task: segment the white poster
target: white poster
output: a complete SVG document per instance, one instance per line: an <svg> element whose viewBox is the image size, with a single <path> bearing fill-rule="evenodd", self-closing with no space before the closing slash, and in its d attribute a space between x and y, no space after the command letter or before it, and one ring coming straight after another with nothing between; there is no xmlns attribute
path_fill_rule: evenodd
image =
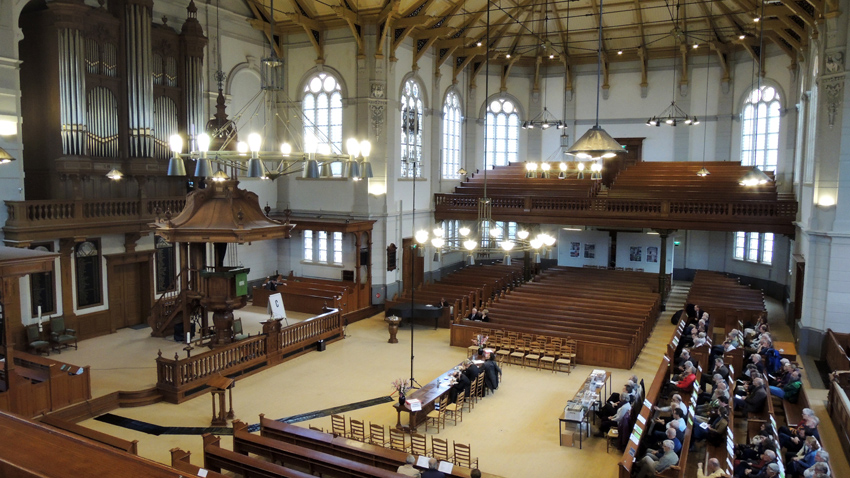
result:
<svg viewBox="0 0 850 478"><path fill-rule="evenodd" d="M276 293L269 296L267 309L271 317L275 319L286 318L285 310L281 295L280 293Z"/></svg>

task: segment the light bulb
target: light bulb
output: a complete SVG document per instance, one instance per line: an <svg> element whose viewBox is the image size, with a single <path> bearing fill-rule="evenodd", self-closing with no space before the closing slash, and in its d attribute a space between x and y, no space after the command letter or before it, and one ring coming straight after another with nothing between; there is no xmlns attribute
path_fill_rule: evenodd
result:
<svg viewBox="0 0 850 478"><path fill-rule="evenodd" d="M285 142L281 144L280 150L282 154L282 155L287 156L292 152L292 146L288 143Z"/></svg>
<svg viewBox="0 0 850 478"><path fill-rule="evenodd" d="M526 230L520 230L517 232L517 236L520 240L524 240L528 238L529 234L530 233Z"/></svg>
<svg viewBox="0 0 850 478"><path fill-rule="evenodd" d="M579 171L583 171L585 168L585 164L580 162L577 164L577 168Z"/></svg>
<svg viewBox="0 0 850 478"><path fill-rule="evenodd" d="M249 147L247 143L243 141L241 141L237 143L237 152L241 155L246 155L249 149Z"/></svg>
<svg viewBox="0 0 850 478"><path fill-rule="evenodd" d="M415 239L418 243L423 244L428 241L428 232L424 230L420 230L415 233Z"/></svg>
<svg viewBox="0 0 850 478"><path fill-rule="evenodd" d="M432 232L433 232L434 236L439 237L443 237L444 233L443 229L439 227L435 227L437 228L434 228Z"/></svg>
<svg viewBox="0 0 850 478"><path fill-rule="evenodd" d="M348 154L354 158L356 158L359 156L361 148L360 147L360 143L357 139L353 138L349 138L346 142L346 147Z"/></svg>
<svg viewBox="0 0 850 478"><path fill-rule="evenodd" d="M459 232L461 235L465 237L469 235L470 231L471 230L467 227L461 227L460 229L459 227Z"/></svg>
<svg viewBox="0 0 850 478"><path fill-rule="evenodd" d="M515 243L511 241L502 241L501 246L503 250L507 252L511 251L514 247Z"/></svg>
<svg viewBox="0 0 850 478"><path fill-rule="evenodd" d="M549 171L551 167L552 166L548 163L544 163L546 162L540 164L542 165L540 166L542 171Z"/></svg>
<svg viewBox="0 0 850 478"><path fill-rule="evenodd" d="M371 152L371 148L372 146L369 140L362 140L360 143L360 151L361 155L365 158L368 158Z"/></svg>
<svg viewBox="0 0 850 478"><path fill-rule="evenodd" d="M439 249L443 247L445 243L445 240L441 238L437 237L438 238L434 238L430 241L435 248Z"/></svg>
<svg viewBox="0 0 850 478"><path fill-rule="evenodd" d="M530 241L530 243L531 247L535 249L539 249L543 244L542 240L536 238Z"/></svg>
<svg viewBox="0 0 850 478"><path fill-rule="evenodd" d="M563 171L567 171L568 167L566 163L565 162L561 162L559 166L560 170Z"/></svg>
<svg viewBox="0 0 850 478"><path fill-rule="evenodd" d="M326 143L322 143L317 146L317 148L316 152L321 155L330 155L331 153L331 148L330 144Z"/></svg>
<svg viewBox="0 0 850 478"><path fill-rule="evenodd" d="M316 138L313 134L307 134L304 139L304 148L306 153L316 153L318 146L318 142Z"/></svg>
<svg viewBox="0 0 850 478"><path fill-rule="evenodd" d="M202 133L196 136L196 140L198 148L200 152L208 152L211 140L210 136L206 133Z"/></svg>
<svg viewBox="0 0 850 478"><path fill-rule="evenodd" d="M463 242L464 246L467 250L471 252L472 251L477 247L477 241L471 239Z"/></svg>
<svg viewBox="0 0 850 478"><path fill-rule="evenodd" d="M178 154L182 152L183 144L183 138L176 134L171 136L170 136L169 140L171 151Z"/></svg>
<svg viewBox="0 0 850 478"><path fill-rule="evenodd" d="M257 133L251 133L248 137L248 144L251 152L259 152L261 147L262 141L262 137Z"/></svg>
<svg viewBox="0 0 850 478"><path fill-rule="evenodd" d="M526 169L529 171L536 171L538 166L537 165L535 162L527 162L526 165Z"/></svg>
<svg viewBox="0 0 850 478"><path fill-rule="evenodd" d="M497 228L493 227L495 228L491 228L489 232L492 237L500 237L502 232L501 229Z"/></svg>

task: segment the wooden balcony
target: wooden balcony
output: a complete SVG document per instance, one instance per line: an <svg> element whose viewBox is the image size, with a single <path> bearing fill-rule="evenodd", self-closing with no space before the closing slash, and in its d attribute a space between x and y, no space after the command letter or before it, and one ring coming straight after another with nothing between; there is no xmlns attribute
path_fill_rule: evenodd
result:
<svg viewBox="0 0 850 478"><path fill-rule="evenodd" d="M158 209L161 215L170 210L175 217L185 206L185 195L154 199L49 200L27 201L6 201L8 218L3 229L7 243L22 243L66 237L86 237L149 231L149 223L155 219Z"/></svg>
<svg viewBox="0 0 850 478"><path fill-rule="evenodd" d="M725 201L721 199L625 199L601 197L586 198L537 197L530 195L492 196L492 216L494 220L524 223L579 225L633 228L683 229L723 231L769 232L793 235L795 230L794 222L797 214L797 202L793 200L747 200ZM473 221L477 218L478 196L453 194L435 194L435 221L454 220Z"/></svg>

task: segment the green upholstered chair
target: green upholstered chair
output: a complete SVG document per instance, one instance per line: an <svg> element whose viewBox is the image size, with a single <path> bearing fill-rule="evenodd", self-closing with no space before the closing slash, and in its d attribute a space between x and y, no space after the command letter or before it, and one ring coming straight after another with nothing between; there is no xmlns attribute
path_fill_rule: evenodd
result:
<svg viewBox="0 0 850 478"><path fill-rule="evenodd" d="M249 337L249 335L244 333L243 329L242 324L241 318L238 318L233 321L233 327L232 325L233 333L233 338L235 341L242 340Z"/></svg>
<svg viewBox="0 0 850 478"><path fill-rule="evenodd" d="M27 325L26 327L28 346L30 350L39 355L43 350L49 357L50 349L50 343L42 338L37 324Z"/></svg>
<svg viewBox="0 0 850 478"><path fill-rule="evenodd" d="M76 330L65 327L64 317L59 316L50 318L51 330L50 341L53 346L54 350L59 351L61 347L68 347L72 346L77 350L77 341Z"/></svg>

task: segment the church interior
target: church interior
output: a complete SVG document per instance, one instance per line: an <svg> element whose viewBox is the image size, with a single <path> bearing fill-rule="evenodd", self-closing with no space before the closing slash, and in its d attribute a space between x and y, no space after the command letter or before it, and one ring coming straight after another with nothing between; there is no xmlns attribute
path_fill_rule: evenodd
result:
<svg viewBox="0 0 850 478"><path fill-rule="evenodd" d="M850 318L847 313L850 272L850 163L843 120L850 1L837 0L0 0L0 190L3 245L0 249L0 427L0 476L114 475L143 476L393 476L408 454L438 458L448 476L578 476L643 477L656 409L665 406L691 322L700 326L696 304L709 314L703 344L690 347L697 381L710 382L716 356L729 363L730 392L759 351L758 325L765 321L772 348L802 373L802 397L795 403L768 395L763 411L734 406L726 446L698 441L694 393L679 462L656 476L700 477L711 458L720 462L719 477L739 474L733 447L749 442L763 425L802 427L801 410L813 409L832 476L850 476ZM606 435L593 409L635 375L640 383L630 412ZM469 357L484 370L455 404L455 388L446 379ZM726 347L744 329L756 330L754 346ZM485 382L493 367L501 368L494 391ZM797 470L785 463L781 476L794 476Z"/></svg>

